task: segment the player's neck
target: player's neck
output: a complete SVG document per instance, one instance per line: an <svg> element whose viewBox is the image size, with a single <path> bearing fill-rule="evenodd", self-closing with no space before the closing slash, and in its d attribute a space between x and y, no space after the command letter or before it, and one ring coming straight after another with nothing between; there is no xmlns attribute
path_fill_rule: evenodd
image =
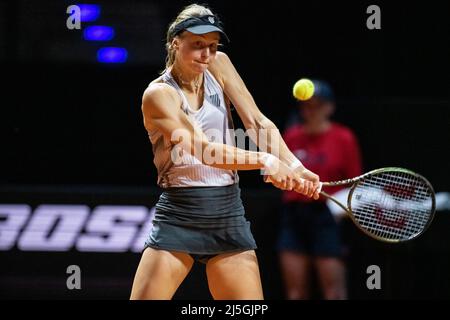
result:
<svg viewBox="0 0 450 320"><path fill-rule="evenodd" d="M190 92L197 93L201 90L201 86L203 79L203 73L193 73L186 70L177 64L174 64L171 69L171 73L175 80L181 88L186 90Z"/></svg>

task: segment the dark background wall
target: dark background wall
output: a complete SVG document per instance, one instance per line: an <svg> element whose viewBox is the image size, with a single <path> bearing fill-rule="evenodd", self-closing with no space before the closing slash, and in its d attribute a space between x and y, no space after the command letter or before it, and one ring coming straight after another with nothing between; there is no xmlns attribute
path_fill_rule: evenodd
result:
<svg viewBox="0 0 450 320"><path fill-rule="evenodd" d="M82 30L67 30L66 25L68 1L48 1L44 3L23 0L0 3L0 67L2 80L0 106L0 203L28 203L32 205L64 202L102 204L93 191L80 198L71 198L71 191L61 198L55 197L53 191L38 196L29 189L47 187L62 190L89 186L145 188L155 187L156 179L150 144L142 124L140 102L143 90L163 67L165 53L163 49L166 27L182 7L191 2L181 1L96 1L102 11L98 21L82 23L82 27L97 24L115 26L116 37L107 44L82 40ZM351 3L316 1L276 1L269 3L250 1L208 1L222 18L232 42L223 48L233 61L261 110L282 129L296 104L290 93L293 83L301 77L321 78L330 82L336 91L338 107L334 119L349 126L356 132L362 149L365 171L384 166L400 166L409 168L426 176L438 191L450 190L448 153L450 136L449 59L449 29L448 8L441 2ZM397 268L405 268L418 279L413 285L405 281L379 295L383 297L425 296L431 291L426 280L432 270L425 271L419 266L430 260L441 266L448 266L449 246L442 244L437 250L431 243L445 236L445 230L439 223L448 225L448 218L437 218L434 234L416 244L388 249L355 234L350 224L346 230L362 242L354 249L352 258L360 278L365 276L362 266L372 258L391 257L389 268L394 273ZM271 250L276 234L264 232L279 207L279 193L261 180L256 172L242 172L240 176L244 196L249 198L248 212L254 224L254 231L262 246L261 259L269 261L263 269L264 279L269 279L270 297L282 297L279 279L268 276L277 268L274 254ZM127 47L129 60L122 64L101 64L96 61L96 50L105 45ZM26 253L13 250L1 254L17 278L28 272L15 268L23 261L43 260L44 253ZM125 277L123 289L129 284L130 275L139 257L133 253L119 254L103 254L110 263L123 259L129 267L120 274ZM366 7L377 3L381 9L382 30L368 30ZM72 252L73 256L56 254L63 265L69 257L90 259L96 255ZM188 282L179 292L180 298L194 293ZM142 196L123 196L129 204L142 203ZM443 270L439 269L445 282L433 278L433 287L449 281ZM272 198L270 210L257 204ZM83 293L90 297L100 297L100 293L94 290ZM352 298L360 297L362 291L354 288ZM438 297L445 292L437 288L431 296ZM30 274L38 281L43 273ZM147 205L152 206L156 198L149 198ZM14 296L21 296L25 292L16 290ZM113 297L125 297L124 290ZM196 278L195 285L204 283Z"/></svg>

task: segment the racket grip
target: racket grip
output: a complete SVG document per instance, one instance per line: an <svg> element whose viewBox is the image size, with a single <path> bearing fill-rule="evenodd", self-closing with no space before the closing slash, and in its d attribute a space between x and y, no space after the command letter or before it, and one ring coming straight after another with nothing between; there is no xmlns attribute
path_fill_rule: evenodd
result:
<svg viewBox="0 0 450 320"><path fill-rule="evenodd" d="M319 182L318 192L320 193L322 189L323 185L323 183L321 182Z"/></svg>

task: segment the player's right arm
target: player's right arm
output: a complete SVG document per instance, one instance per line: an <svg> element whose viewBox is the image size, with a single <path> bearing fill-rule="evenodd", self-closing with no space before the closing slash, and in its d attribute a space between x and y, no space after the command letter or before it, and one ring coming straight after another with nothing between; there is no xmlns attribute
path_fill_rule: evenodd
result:
<svg viewBox="0 0 450 320"><path fill-rule="evenodd" d="M306 169L290 150L283 139L276 125L260 111L247 87L236 69L227 54L218 51L216 57L210 65L209 69L221 85L225 94L235 106L241 120L248 131L250 137L260 149L267 151L276 156L286 164L296 171L296 181L301 181L306 180L306 183L301 183L294 189L302 194L304 192L298 190L306 187L308 196L318 199L319 176ZM258 137L266 137L262 139Z"/></svg>
<svg viewBox="0 0 450 320"><path fill-rule="evenodd" d="M167 140L181 148L186 152L194 156L204 164L223 169L234 170L245 170L266 169L272 180L275 180L281 184L287 189L291 190L293 185L293 178L292 171L276 157L264 152L259 152L249 151L220 143L210 142L202 130L182 111L181 106L182 102L180 97L174 89L166 84L160 83L152 83L144 92L142 100L142 109L144 121L144 125L147 130L159 130ZM213 157L208 157L208 155L213 155Z"/></svg>

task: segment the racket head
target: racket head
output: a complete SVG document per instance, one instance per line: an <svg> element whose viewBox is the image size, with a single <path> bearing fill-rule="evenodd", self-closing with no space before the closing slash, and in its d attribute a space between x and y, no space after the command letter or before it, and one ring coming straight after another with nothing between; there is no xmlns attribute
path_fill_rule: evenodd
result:
<svg viewBox="0 0 450 320"><path fill-rule="evenodd" d="M384 242L395 243L413 240L422 234L430 225L434 217L435 209L435 194L432 186L426 178L408 169L393 167L372 170L360 177L356 183L352 186L348 196L347 203L350 213L350 217L360 230L371 237Z"/></svg>

